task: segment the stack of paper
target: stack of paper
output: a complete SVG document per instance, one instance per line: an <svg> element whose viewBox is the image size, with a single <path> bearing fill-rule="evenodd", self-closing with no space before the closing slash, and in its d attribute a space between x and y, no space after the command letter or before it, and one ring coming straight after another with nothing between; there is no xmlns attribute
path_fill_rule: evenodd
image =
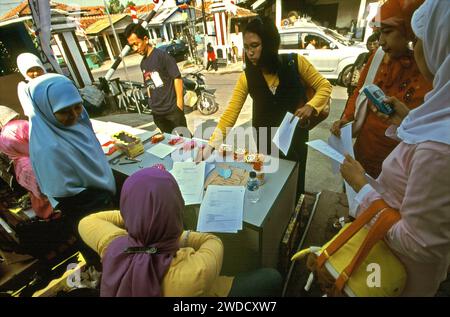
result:
<svg viewBox="0 0 450 317"><path fill-rule="evenodd" d="M235 233L242 228L245 187L241 186L227 186L209 185L200 208L197 227L197 231L202 232L214 232Z"/></svg>

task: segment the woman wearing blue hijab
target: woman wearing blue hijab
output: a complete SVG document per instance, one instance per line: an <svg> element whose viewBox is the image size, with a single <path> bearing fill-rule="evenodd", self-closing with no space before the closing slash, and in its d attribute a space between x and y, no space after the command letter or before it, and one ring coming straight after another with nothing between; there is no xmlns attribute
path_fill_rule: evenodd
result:
<svg viewBox="0 0 450 317"><path fill-rule="evenodd" d="M60 209L63 213L70 214L79 220L84 215L93 211L103 209L109 206L115 193L115 183L113 175L100 145L95 135L87 113L82 104L82 99L77 89L71 81L62 75L54 74L46 74L37 78L30 83L29 92L32 100L33 106L30 116L30 156L33 169L42 192L46 195L54 208Z"/></svg>

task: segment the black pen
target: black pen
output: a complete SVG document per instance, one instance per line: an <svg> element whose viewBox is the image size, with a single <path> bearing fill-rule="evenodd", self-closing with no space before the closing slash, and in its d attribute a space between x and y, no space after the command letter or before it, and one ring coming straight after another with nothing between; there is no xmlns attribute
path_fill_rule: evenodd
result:
<svg viewBox="0 0 450 317"><path fill-rule="evenodd" d="M119 165L134 164L140 162L138 161L131 161L127 162L120 162Z"/></svg>

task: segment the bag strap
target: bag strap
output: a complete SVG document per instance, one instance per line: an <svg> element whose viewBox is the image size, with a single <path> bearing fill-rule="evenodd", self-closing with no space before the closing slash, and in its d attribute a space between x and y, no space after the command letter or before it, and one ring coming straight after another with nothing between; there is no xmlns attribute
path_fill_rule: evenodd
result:
<svg viewBox="0 0 450 317"><path fill-rule="evenodd" d="M381 210L389 206L381 199L375 201L358 217L342 232L336 238L319 256L317 260L317 264L319 268L323 266L329 257L333 255L336 252L352 237L365 225Z"/></svg>
<svg viewBox="0 0 450 317"><path fill-rule="evenodd" d="M380 46L375 53L374 57L371 63L363 85L359 91L358 96L356 100L356 107L354 116L355 120L360 116L362 116L361 120L361 124L365 118L367 110L367 96L363 92L364 87L369 84L372 84L381 63L384 57L384 52ZM353 127L353 134L355 137L360 128L360 126L356 127L354 122Z"/></svg>
<svg viewBox="0 0 450 317"><path fill-rule="evenodd" d="M385 208L381 213L379 217L374 224L370 229L366 237L349 265L344 269L336 280L335 284L337 289L341 292L347 281L352 274L360 265L367 256L371 250L378 241L382 240L385 235L392 226L394 224L401 219L399 212L391 208Z"/></svg>
<svg viewBox="0 0 450 317"><path fill-rule="evenodd" d="M290 67L294 67L295 69L295 71L298 75L300 79L300 81L306 92L306 90L307 86L300 73L298 70L299 65L298 64L298 54L296 53L291 53L287 54L280 54L280 63L282 63L282 65L286 65Z"/></svg>
<svg viewBox="0 0 450 317"><path fill-rule="evenodd" d="M375 53L374 57L372 61L366 77L365 80L364 84L362 88L367 85L373 83L375 77L379 67L384 57L384 52L380 46Z"/></svg>

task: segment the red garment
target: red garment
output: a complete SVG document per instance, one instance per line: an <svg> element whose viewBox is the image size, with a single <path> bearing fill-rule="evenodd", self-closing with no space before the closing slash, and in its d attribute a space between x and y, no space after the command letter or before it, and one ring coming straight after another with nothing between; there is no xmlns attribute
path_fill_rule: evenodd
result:
<svg viewBox="0 0 450 317"><path fill-rule="evenodd" d="M4 126L0 133L0 151L6 154L13 162L17 182L22 186L29 191L31 200L32 207L38 217L45 219L49 217L53 210L47 198L41 193L33 172L29 156L29 123L25 120L13 120Z"/></svg>
<svg viewBox="0 0 450 317"><path fill-rule="evenodd" d="M208 51L207 54L208 61L214 61L216 60L216 56L213 48L212 50Z"/></svg>
<svg viewBox="0 0 450 317"><path fill-rule="evenodd" d="M427 82L420 73L414 59L413 54L396 59L392 59L386 55L378 70L374 79L374 83L382 89L387 96L394 96L407 105L410 109L414 109L423 103L424 96L432 87L431 83ZM368 174L375 178L380 174L382 163L392 150L397 146L398 142L385 136L385 132L389 125L385 123L375 115L372 111L368 111L368 114L354 145L355 157L362 165ZM359 91L364 84L369 68L374 56L373 53L361 73L357 88L349 99L343 114L343 119L353 120L355 111L355 104Z"/></svg>

